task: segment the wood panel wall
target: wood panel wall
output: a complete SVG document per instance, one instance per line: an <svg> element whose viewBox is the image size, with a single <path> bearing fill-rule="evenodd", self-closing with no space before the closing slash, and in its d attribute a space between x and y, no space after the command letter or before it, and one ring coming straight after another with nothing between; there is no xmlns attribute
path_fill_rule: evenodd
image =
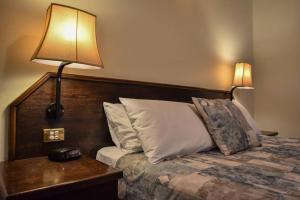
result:
<svg viewBox="0 0 300 200"><path fill-rule="evenodd" d="M55 95L55 81L56 75L53 73L47 73L11 104L10 109L10 134L9 157L10 160L26 158L47 155L50 149L67 146L73 146L80 147L83 153L94 156L99 148L106 146L113 145L110 136L102 104L105 101L114 103L119 102L118 97L154 99L187 102L191 102L191 96L209 98L230 98L229 91L223 91L181 86L124 80L90 77L85 76L64 74L62 82L62 103L66 112L60 120L46 118L46 109L49 103L54 101ZM65 141L54 143L43 143L42 138L43 128L65 128Z"/></svg>

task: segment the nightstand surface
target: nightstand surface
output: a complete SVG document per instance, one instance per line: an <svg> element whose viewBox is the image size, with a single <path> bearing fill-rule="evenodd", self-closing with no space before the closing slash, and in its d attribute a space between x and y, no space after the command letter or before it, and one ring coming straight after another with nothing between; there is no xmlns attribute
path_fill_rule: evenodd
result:
<svg viewBox="0 0 300 200"><path fill-rule="evenodd" d="M122 177L122 171L110 167L92 158L85 156L77 160L62 162L57 162L49 161L47 157L40 157L21 160L0 162L0 199L14 199L11 197L25 196L29 194L39 198L44 196L46 197L50 194L63 193L67 190L77 190L109 182L115 182Z"/></svg>

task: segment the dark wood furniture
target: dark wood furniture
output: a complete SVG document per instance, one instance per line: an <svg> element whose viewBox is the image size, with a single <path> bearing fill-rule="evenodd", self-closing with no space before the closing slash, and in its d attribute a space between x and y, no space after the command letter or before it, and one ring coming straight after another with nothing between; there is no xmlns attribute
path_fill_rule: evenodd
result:
<svg viewBox="0 0 300 200"><path fill-rule="evenodd" d="M56 200L75 200L79 199L88 200L98 200L117 199L117 189L118 179L122 177L122 172L99 162L94 159L85 156L80 159L61 163L50 161L45 157L39 157L13 161L0 162L0 199L3 200Z"/></svg>
<svg viewBox="0 0 300 200"><path fill-rule="evenodd" d="M105 146L113 145L110 136L102 104L104 100L113 103L119 102L118 97L141 98L187 102L191 102L191 96L207 98L231 98L230 93L226 91L213 90L181 86L132 81L91 77L75 75L63 75L61 100L65 111L64 115L59 119L48 119L46 116L46 109L49 103L54 101L55 95L55 74L51 73L47 73L11 104L10 109L10 133L9 160L21 159L39 156L46 156L51 149L67 146L72 146L79 147L83 153L88 154L94 157L99 149ZM65 128L65 141L54 143L43 143L42 138L43 128Z"/></svg>
<svg viewBox="0 0 300 200"><path fill-rule="evenodd" d="M262 131L262 134L268 136L277 136L279 133L276 131Z"/></svg>

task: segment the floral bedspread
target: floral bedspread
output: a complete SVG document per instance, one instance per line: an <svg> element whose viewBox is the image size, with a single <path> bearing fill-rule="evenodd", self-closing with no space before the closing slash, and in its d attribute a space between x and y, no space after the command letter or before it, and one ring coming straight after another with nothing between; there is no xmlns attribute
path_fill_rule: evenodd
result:
<svg viewBox="0 0 300 200"><path fill-rule="evenodd" d="M124 177L119 183L119 197L122 199L157 200L174 199L179 200L190 199L213 200L244 200L259 199L263 200L272 199L287 199L300 200L300 139L286 139L275 137L262 136L262 147L257 147L229 156L225 156L220 153L218 149L212 151L185 156L162 162L156 165L149 163L143 153L130 154L123 157L117 162L117 167L124 170Z"/></svg>

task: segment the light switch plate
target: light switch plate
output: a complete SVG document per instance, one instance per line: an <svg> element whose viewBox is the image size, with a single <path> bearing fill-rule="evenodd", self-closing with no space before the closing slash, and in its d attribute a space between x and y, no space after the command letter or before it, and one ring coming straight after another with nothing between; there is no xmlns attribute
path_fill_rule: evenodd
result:
<svg viewBox="0 0 300 200"><path fill-rule="evenodd" d="M64 141L65 136L65 132L64 128L55 128L53 129L43 129L43 141L44 143L57 142Z"/></svg>

